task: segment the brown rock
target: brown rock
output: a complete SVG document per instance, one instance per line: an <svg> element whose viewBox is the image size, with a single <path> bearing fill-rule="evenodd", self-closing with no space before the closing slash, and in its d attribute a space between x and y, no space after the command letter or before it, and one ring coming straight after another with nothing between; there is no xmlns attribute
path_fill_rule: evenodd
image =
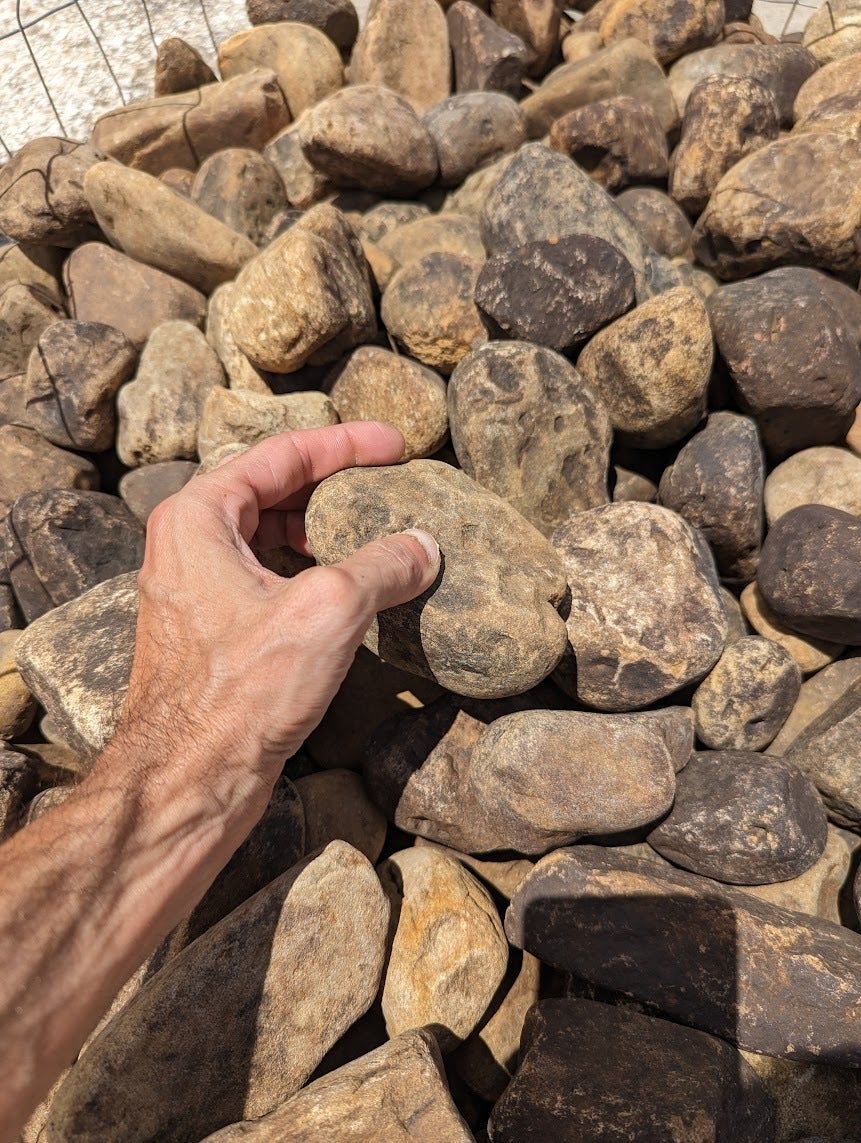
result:
<svg viewBox="0 0 861 1143"><path fill-rule="evenodd" d="M856 681L800 732L785 751L785 760L793 762L809 776L818 788L828 809L830 820L857 832L861 823L861 779L858 772L856 746L861 718L861 685Z"/></svg>
<svg viewBox="0 0 861 1143"><path fill-rule="evenodd" d="M786 721L777 736L767 748L766 753L783 756L797 737L847 691L861 676L861 656L854 652L850 657L844 658L825 666L802 684L799 695Z"/></svg>
<svg viewBox="0 0 861 1143"><path fill-rule="evenodd" d="M233 308L234 283L225 283L210 295L207 308L206 339L215 351L227 376L229 387L233 389L244 389L267 395L274 391L295 388L294 379L288 375L271 373L254 366L238 345L230 329L230 314Z"/></svg>
<svg viewBox="0 0 861 1143"><path fill-rule="evenodd" d="M640 232L648 245L657 252L671 259L694 260L691 247L692 227L685 214L666 193L654 187L637 186L626 189L616 196L616 204Z"/></svg>
<svg viewBox="0 0 861 1143"><path fill-rule="evenodd" d="M797 452L775 468L765 482L765 510L769 525L794 508L809 504L820 504L861 516L861 459L847 449L823 446Z"/></svg>
<svg viewBox="0 0 861 1143"><path fill-rule="evenodd" d="M850 868L851 854L849 846L837 828L829 824L827 828L827 841L821 857L802 874L784 881L771 884L744 886L744 891L766 902L840 925L839 896Z"/></svg>
<svg viewBox="0 0 861 1143"><path fill-rule="evenodd" d="M120 480L118 490L119 495L142 524L146 524L149 516L157 505L180 490L196 472L197 465L189 461L164 461L129 471Z"/></svg>
<svg viewBox="0 0 861 1143"><path fill-rule="evenodd" d="M353 46L359 30L359 18L352 0L246 0L246 9L251 25L269 24L284 21L295 21L317 28L333 41L342 53L348 53Z"/></svg>
<svg viewBox="0 0 861 1143"><path fill-rule="evenodd" d="M72 247L100 237L100 231L83 188L83 179L88 169L105 157L92 146L60 138L46 137L34 139L24 145L0 171L0 230L11 239L24 243L35 243L63 247Z"/></svg>
<svg viewBox="0 0 861 1143"><path fill-rule="evenodd" d="M457 186L474 170L518 149L526 140L525 120L518 104L507 95L496 92L469 92L451 96L432 106L424 115L424 122L433 139L438 154L440 183L444 186Z"/></svg>
<svg viewBox="0 0 861 1143"><path fill-rule="evenodd" d="M741 593L740 602L747 620L758 634L780 644L791 653L803 674L810 674L821 669L839 656L845 650L845 645L823 640L808 638L793 632L770 608L755 582L748 585Z"/></svg>
<svg viewBox="0 0 861 1143"><path fill-rule="evenodd" d="M164 96L184 92L217 82L217 76L193 47L180 38L172 37L161 42L158 47L155 66L154 93L156 97Z"/></svg>
<svg viewBox="0 0 861 1143"><path fill-rule="evenodd" d="M357 234L363 242L378 244L393 231L402 229L409 224L423 218L437 217L431 215L429 209L424 203L394 200L381 202L366 212L355 227Z"/></svg>
<svg viewBox="0 0 861 1143"><path fill-rule="evenodd" d="M25 372L30 355L44 330L50 325L65 317L63 307L56 296L40 287L13 282L0 289L0 378Z"/></svg>
<svg viewBox="0 0 861 1143"><path fill-rule="evenodd" d="M15 647L20 634L19 630L0 631L0 741L18 738L30 727L36 712L37 702L16 668ZM0 747L0 840L4 840L14 832L25 800L35 794L37 785L34 772L15 756L8 767L4 766L6 751Z"/></svg>
<svg viewBox="0 0 861 1143"><path fill-rule="evenodd" d="M478 219L472 215L447 211L439 214L431 214L414 219L394 228L376 240L378 250L391 260L391 272L384 278L382 289L386 288L396 271L433 253L457 254L481 263L485 262L485 253Z"/></svg>
<svg viewBox="0 0 861 1143"><path fill-rule="evenodd" d="M626 95L592 103L567 113L553 123L550 133L550 146L574 159L599 184L613 191L630 184L659 181L666 178L668 167L666 136L651 107Z"/></svg>
<svg viewBox="0 0 861 1143"><path fill-rule="evenodd" d="M360 32L352 54L349 73L351 83L380 85L398 93L420 114L449 95L451 65L448 32L445 15L436 0L372 0L364 26Z"/></svg>
<svg viewBox="0 0 861 1143"><path fill-rule="evenodd" d="M0 239L0 288L12 282L39 286L57 295L60 289L61 266L66 254L63 248L29 243L17 243L6 240L5 234Z"/></svg>
<svg viewBox="0 0 861 1143"><path fill-rule="evenodd" d="M287 128L272 139L263 150L263 156L275 166L283 182L289 203L292 207L304 210L323 201L337 190L329 178L309 163L302 149L299 130L301 124L297 123Z"/></svg>
<svg viewBox="0 0 861 1143"><path fill-rule="evenodd" d="M276 434L302 428L321 427L338 423L338 416L331 402L323 393L312 391L281 396L259 394L248 391L210 388L201 408L197 449L202 460L208 460L216 450L223 446L237 444L247 447Z"/></svg>
<svg viewBox="0 0 861 1143"><path fill-rule="evenodd" d="M522 39L503 28L468 0L457 0L448 8L446 16L454 64L455 87L458 92L479 91L499 91L515 98L519 95L524 75L529 62L530 54Z"/></svg>
<svg viewBox="0 0 861 1143"><path fill-rule="evenodd" d="M0 425L0 515L4 515L18 497L28 492L52 488L97 489L99 485L98 471L92 463L77 455L54 446L32 429L19 425Z"/></svg>
<svg viewBox="0 0 861 1143"><path fill-rule="evenodd" d="M520 38L525 44L530 54L528 73L533 76L542 75L559 51L561 5L555 0L491 0L490 12L494 20L504 29Z"/></svg>
<svg viewBox="0 0 861 1143"><path fill-rule="evenodd" d="M829 1138L849 1140L857 1128L861 1111L861 1075L857 1070L833 1065L826 1061L819 1063L804 1063L742 1051L742 1056L757 1075L777 1110L777 1143L805 1143L824 1143L824 1132Z"/></svg>
<svg viewBox="0 0 861 1143"><path fill-rule="evenodd" d="M331 40L316 27L292 21L279 21L239 32L220 44L218 50L218 66L225 81L264 68L274 72L293 119L297 119L303 112L340 88L344 83L343 67L339 51Z"/></svg>
<svg viewBox="0 0 861 1143"><path fill-rule="evenodd" d="M305 852L310 854L336 840L345 841L367 857L373 865L379 857L386 839L387 825L383 813L371 802L360 775L345 769L331 769L298 778L295 785L301 799L305 817Z"/></svg>
<svg viewBox="0 0 861 1143"><path fill-rule="evenodd" d="M716 41L723 28L725 16L723 5L712 0L686 0L681 4L670 0L613 0L600 25L600 34L604 43L609 44L631 36L642 41L650 47L661 64L666 65L679 57L708 46Z"/></svg>
<svg viewBox="0 0 861 1143"><path fill-rule="evenodd" d="M265 245L267 231L276 215L287 207L287 195L279 172L271 162L258 152L241 148L228 148L209 157L201 166L191 187L191 198L201 209L235 231L245 236L257 246Z"/></svg>

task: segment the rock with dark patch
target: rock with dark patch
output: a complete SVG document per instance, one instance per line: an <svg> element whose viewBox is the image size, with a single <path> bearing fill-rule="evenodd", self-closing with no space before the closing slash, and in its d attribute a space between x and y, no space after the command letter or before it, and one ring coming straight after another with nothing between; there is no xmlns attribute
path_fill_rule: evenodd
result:
<svg viewBox="0 0 861 1143"><path fill-rule="evenodd" d="M682 447L674 463L665 470L659 485L660 501L700 530L711 546L721 579L732 584L745 584L755 577L763 531L763 495L765 464L756 424L751 418L730 412L711 413L705 426Z"/></svg>
<svg viewBox="0 0 861 1143"><path fill-rule="evenodd" d="M857 0L829 0L828 6L825 10L813 12L806 24L803 35L803 42L821 65L843 58L861 50L861 33L859 29Z"/></svg>
<svg viewBox="0 0 861 1143"><path fill-rule="evenodd" d="M723 279L736 279L788 264L817 267L838 274L850 274L861 269L861 257L855 239L861 217L861 154L853 137L825 129L818 133L792 133L762 147L733 166L719 182L694 230L694 249L699 261ZM747 205L755 199L760 208L750 212Z"/></svg>
<svg viewBox="0 0 861 1143"><path fill-rule="evenodd" d="M105 158L94 146L59 138L46 137L34 139L24 145L0 171L0 229L9 238L19 242L71 248L100 237L100 231L83 188L83 179L88 169Z"/></svg>
<svg viewBox="0 0 861 1143"><path fill-rule="evenodd" d="M600 24L600 33L604 44L610 44L628 36L641 40L651 48L659 62L665 66L680 57L713 44L719 37L724 27L725 13L723 5L712 0L686 0L681 5L675 0L616 0L607 10Z"/></svg>
<svg viewBox="0 0 861 1143"><path fill-rule="evenodd" d="M846 929L762 902L743 892L685 871L659 867L612 849L581 846L557 851L542 859L515 892L504 923L510 942L591 984L633 998L674 1021L702 1029L754 1052L858 1068L861 1057L861 1001L861 936Z"/></svg>
<svg viewBox="0 0 861 1143"><path fill-rule="evenodd" d="M157 505L180 490L195 475L198 465L190 461L165 461L131 470L120 479L118 490L120 496L140 522L145 525L151 513Z"/></svg>
<svg viewBox="0 0 861 1143"><path fill-rule="evenodd" d="M536 241L493 255L484 266L477 280L475 299L480 310L490 321L493 332L560 351L571 351L587 341L595 332L627 311L634 303L634 274L626 258L611 244L590 234L572 234L562 237Z"/></svg>
<svg viewBox="0 0 861 1143"><path fill-rule="evenodd" d="M770 525L794 508L809 504L819 504L861 516L861 458L846 448L820 446L795 453L772 470L765 483L764 498L766 516Z"/></svg>
<svg viewBox="0 0 861 1143"><path fill-rule="evenodd" d="M70 315L78 321L105 324L120 330L138 347L142 346L157 326L170 320L184 320L198 326L202 324L206 311L206 297L184 282L149 266L145 266L101 243L90 243L77 248L66 261L63 272L64 284L69 297Z"/></svg>
<svg viewBox="0 0 861 1143"><path fill-rule="evenodd" d="M15 658L15 648L20 631L12 629L0 631L0 841L10 834L11 814L7 808L10 798L14 799L20 787L20 780L13 774L7 782L2 766L5 741L21 737L29 728L36 713L36 701L17 669ZM22 806L18 800L18 810Z"/></svg>
<svg viewBox="0 0 861 1143"><path fill-rule="evenodd" d="M63 248L29 243L16 243L11 241L3 234L0 238L0 286L15 281L30 285L37 285L53 293L58 292L62 263L67 253Z"/></svg>
<svg viewBox="0 0 861 1143"><path fill-rule="evenodd" d="M260 153L245 148L228 148L214 154L202 164L191 186L191 198L202 210L251 240L257 246L265 245L268 228L277 214L288 206L284 184L276 167Z"/></svg>
<svg viewBox="0 0 861 1143"><path fill-rule="evenodd" d="M524 118L518 104L508 96L498 92L468 92L453 95L430 108L424 115L424 122L434 141L439 161L439 178L442 186L458 186L474 170L491 162L505 154L514 152L525 142L526 134Z"/></svg>
<svg viewBox="0 0 861 1143"><path fill-rule="evenodd" d="M4 516L18 497L26 493L43 489L62 488L90 490L99 488L99 475L95 465L76 454L56 447L31 428L16 424L0 425L0 516Z"/></svg>
<svg viewBox="0 0 861 1143"><path fill-rule="evenodd" d="M115 398L120 387L131 379L138 358L137 349L121 330L97 323L59 320L46 328L30 356L26 378L26 420L48 440L59 446L83 451L100 452L112 446L116 429Z"/></svg>
<svg viewBox="0 0 861 1143"><path fill-rule="evenodd" d="M544 999L534 1006L526 1018L521 1046L521 1061L516 1076L492 1111L488 1134L493 1143L520 1143L532 1139L550 1143L603 1143L624 1137L685 1143L689 1140L731 1139L737 1143L772 1143L776 1139L774 1106L764 1086L736 1049L711 1035L623 1008L583 999Z"/></svg>
<svg viewBox="0 0 861 1143"><path fill-rule="evenodd" d="M566 626L556 610L566 593L563 563L544 538L504 501L476 485L467 475L439 461L417 460L395 469L356 469L337 474L322 483L311 498L306 514L306 529L313 553L322 565L338 561L365 543L408 528L423 528L436 537L443 554L442 572L436 583L413 602L383 612L371 626L365 644L382 658L422 676L433 677L450 690L478 697L496 697L520 693L537 684L554 669L566 645Z"/></svg>
<svg viewBox="0 0 861 1143"><path fill-rule="evenodd" d="M802 684L798 698L780 732L767 748L766 753L782 757L802 732L844 694L861 676L861 655L857 653L824 666Z"/></svg>
<svg viewBox="0 0 861 1143"><path fill-rule="evenodd" d="M705 417L708 385L711 377L714 349L709 317L701 294L688 286L679 286L650 298L597 333L579 354L578 368L585 380L605 402L620 442L639 448L660 448L680 440Z"/></svg>
<svg viewBox="0 0 861 1143"><path fill-rule="evenodd" d="M755 581L742 590L739 601L747 621L755 632L779 644L789 651L804 675L808 675L819 670L839 657L845 649L845 645L803 636L791 630L769 607Z"/></svg>
<svg viewBox="0 0 861 1143"><path fill-rule="evenodd" d="M857 760L857 748L858 736L861 731L861 684L854 682L791 742L784 755L785 759L794 763L810 777L819 790L828 809L830 818L838 824L861 832L861 780Z"/></svg>
<svg viewBox="0 0 861 1143"><path fill-rule="evenodd" d="M144 552L144 530L121 499L98 492L57 489L26 493L15 501L2 528L11 581L19 605L28 623L56 607L75 599L99 583L140 567Z"/></svg>
<svg viewBox="0 0 861 1143"><path fill-rule="evenodd" d="M739 160L778 137L779 125L777 106L772 93L755 78L714 73L701 81L691 91L684 116L680 140L672 158L669 187L672 197L692 215L697 216L703 211L712 193L726 172Z"/></svg>
<svg viewBox="0 0 861 1143"><path fill-rule="evenodd" d="M773 739L786 720L798 696L801 684L801 671L789 652L778 643L758 636L740 638L727 646L717 664L696 690L692 702L698 739L714 750L761 750Z"/></svg>
<svg viewBox="0 0 861 1143"><path fill-rule="evenodd" d="M359 19L353 0L246 0L246 9L251 25L269 24L284 21L293 21L312 26L322 32L344 53L350 52L359 31Z"/></svg>
<svg viewBox="0 0 861 1143"><path fill-rule="evenodd" d="M664 857L687 870L730 884L758 884L786 880L801 875L819 859L827 841L827 819L824 805L812 781L790 762L739 750L718 750L695 753L677 779L675 803L668 817L648 835L648 843Z"/></svg>
<svg viewBox="0 0 861 1143"><path fill-rule="evenodd" d="M41 335L48 326L65 317L65 311L57 296L41 287L12 282L0 289L0 379L25 372L30 355Z"/></svg>
<svg viewBox="0 0 861 1143"><path fill-rule="evenodd" d="M667 177L668 157L666 135L651 107L627 95L591 103L568 112L553 123L550 132L550 147L567 155L588 172L592 179L611 192L631 184L657 182Z"/></svg>
<svg viewBox="0 0 861 1143"><path fill-rule="evenodd" d="M757 577L758 585L768 605L788 627L805 635L851 644L861 643L861 517L822 505L810 504L786 512L770 529L764 544Z"/></svg>
<svg viewBox="0 0 861 1143"><path fill-rule="evenodd" d="M58 1136L113 1134L132 1141L177 1134L197 1139L239 1118L258 1118L273 1110L301 1087L333 1042L372 1004L383 968L389 907L368 860L343 842L334 842L320 855L294 866L208 931L161 970L107 1026L72 1069L52 1104L48 1130ZM120 1093L110 1077L119 1069L125 1077ZM330 972L320 974L321 957ZM218 1036L212 1036L213 1019L218 1023Z"/></svg>
<svg viewBox="0 0 861 1143"><path fill-rule="evenodd" d="M521 38L503 28L468 0L457 0L448 9L446 15L454 66L455 87L458 92L481 91L498 91L516 98L520 93L523 77L529 62L529 51Z"/></svg>
<svg viewBox="0 0 861 1143"><path fill-rule="evenodd" d="M390 89L408 101L420 114L450 94L451 62L447 22L438 0L372 0L364 26L359 34L350 60L349 77L352 84L371 84Z"/></svg>
<svg viewBox="0 0 861 1143"><path fill-rule="evenodd" d="M743 886L744 891L766 902L814 917L841 924L840 899L852 862L852 852L844 834L838 827L828 824L826 845L820 858L803 873L786 881L754 886Z"/></svg>
<svg viewBox="0 0 861 1143"><path fill-rule="evenodd" d="M574 512L606 504L611 430L606 409L567 360L545 348L520 342L493 342L466 356L453 372L447 389L453 448L463 470L476 481L510 503L547 536Z"/></svg>
<svg viewBox="0 0 861 1143"><path fill-rule="evenodd" d="M827 1143L842 1140L847 1143L857 1131L861 1109L861 1074L858 1070L835 1066L826 1060L820 1063L804 1063L742 1051L744 1058L760 1079L777 1108L778 1141L787 1140L793 1143Z"/></svg>
<svg viewBox="0 0 861 1143"><path fill-rule="evenodd" d="M382 290L386 288L394 275L399 269L416 262L430 254L441 253L460 255L483 264L486 258L478 221L474 216L451 211L446 211L413 219L393 228L377 240L378 250L391 260L391 272L384 276L377 272L377 279Z"/></svg>
<svg viewBox="0 0 861 1143"><path fill-rule="evenodd" d="M857 52L822 66L802 85L796 97L794 108L794 116L796 123L803 121L821 104L836 97L843 97L861 94L861 52Z"/></svg>
<svg viewBox="0 0 861 1143"><path fill-rule="evenodd" d="M706 304L719 351L729 373L733 395L740 408L756 420L767 452L778 460L809 446L839 442L846 436L861 398L861 354L855 339L820 284L822 276L799 266L771 272L758 278L722 287L709 297Z"/></svg>
<svg viewBox="0 0 861 1143"><path fill-rule="evenodd" d="M575 514L553 534L552 542L564 562L572 597L567 622L569 645L554 678L568 694L589 706L608 711L627 711L650 705L705 675L720 657L726 639L727 625L713 559L702 537L673 512L651 504L627 502Z"/></svg>
<svg viewBox="0 0 861 1143"><path fill-rule="evenodd" d="M685 214L665 192L654 187L635 186L622 191L616 198L616 204L636 227L650 247L667 258L692 260L693 256L691 247L692 227Z"/></svg>
<svg viewBox="0 0 861 1143"><path fill-rule="evenodd" d="M161 42L157 50L154 81L154 93L156 97L189 91L218 81L218 78L198 52L185 41L177 37L171 37Z"/></svg>
<svg viewBox="0 0 861 1143"><path fill-rule="evenodd" d="M363 214L355 227L360 240L377 244L390 233L422 218L432 217L425 203L393 200L381 202Z"/></svg>

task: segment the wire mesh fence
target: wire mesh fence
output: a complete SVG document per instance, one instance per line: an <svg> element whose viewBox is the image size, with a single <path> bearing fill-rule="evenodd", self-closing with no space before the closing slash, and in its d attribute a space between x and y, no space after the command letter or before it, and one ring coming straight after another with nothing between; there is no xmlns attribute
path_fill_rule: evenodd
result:
<svg viewBox="0 0 861 1143"><path fill-rule="evenodd" d="M96 116L114 107L151 94L153 66L158 43L171 36L182 36L212 64L217 43L247 25L244 0L11 0L0 0L0 165L28 139L41 134L59 134L73 138L86 138ZM754 10L774 35L800 31L821 0L754 0Z"/></svg>

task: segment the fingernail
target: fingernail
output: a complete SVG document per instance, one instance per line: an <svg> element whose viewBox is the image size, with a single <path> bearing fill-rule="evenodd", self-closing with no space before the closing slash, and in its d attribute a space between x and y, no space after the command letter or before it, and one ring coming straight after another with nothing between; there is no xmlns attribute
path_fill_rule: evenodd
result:
<svg viewBox="0 0 861 1143"><path fill-rule="evenodd" d="M404 534L413 536L422 546L426 552L428 557L429 563L433 568L438 568L440 561L440 550L435 538L423 530L415 529L407 529Z"/></svg>

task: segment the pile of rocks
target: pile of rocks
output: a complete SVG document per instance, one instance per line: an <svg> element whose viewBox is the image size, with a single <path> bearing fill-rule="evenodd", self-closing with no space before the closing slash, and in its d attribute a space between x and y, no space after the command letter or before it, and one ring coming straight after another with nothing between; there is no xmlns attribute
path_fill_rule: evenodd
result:
<svg viewBox="0 0 861 1143"><path fill-rule="evenodd" d="M374 0L361 33L351 0L248 0L251 28L220 45L220 81L181 40L161 45L153 98L102 117L87 142L35 139L0 174L0 485L0 828L4 837L63 801L113 730L128 677L147 514L198 470L275 432L351 419L387 419L404 432L407 462L397 468L344 471L321 484L307 509L307 533L318 562L332 563L373 538L411 526L434 533L445 557L440 580L415 603L380 614L324 722L287 766L266 815L194 912L125 986L102 1025L28 1127L23 1139L223 1140L772 1141L861 1139L861 940L852 872L861 848L861 435L853 422L861 397L861 1L835 0L810 19L801 42L776 42L750 14L750 0L597 0L572 24L554 0ZM287 574L298 562L284 551L266 558Z"/></svg>

